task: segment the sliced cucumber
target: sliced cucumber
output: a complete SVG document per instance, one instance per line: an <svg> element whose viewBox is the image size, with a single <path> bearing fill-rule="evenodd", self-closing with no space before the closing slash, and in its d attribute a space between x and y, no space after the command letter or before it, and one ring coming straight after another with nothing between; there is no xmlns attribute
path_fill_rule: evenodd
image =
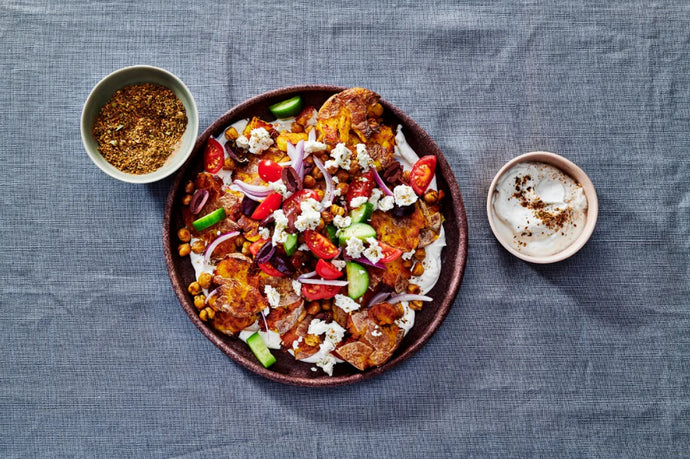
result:
<svg viewBox="0 0 690 459"><path fill-rule="evenodd" d="M334 225L330 224L329 223L326 227L326 232L329 239L332 242L337 245L338 243L338 237L336 236L337 230L337 229Z"/></svg>
<svg viewBox="0 0 690 459"><path fill-rule="evenodd" d="M374 207L372 203L366 202L357 208L351 211L351 215L352 223L362 223L368 221L371 217L373 213Z"/></svg>
<svg viewBox="0 0 690 459"><path fill-rule="evenodd" d="M266 345L259 333L260 332L255 332L246 341L249 347L262 365L267 368L274 364L276 362L276 358L272 354Z"/></svg>
<svg viewBox="0 0 690 459"><path fill-rule="evenodd" d="M353 299L357 299L364 295L368 288L369 284L369 275L365 268L358 263L350 261L346 263L346 271L348 283L348 296Z"/></svg>
<svg viewBox="0 0 690 459"><path fill-rule="evenodd" d="M209 214L194 221L191 223L196 231L201 231L225 219L226 215L224 208L221 207L217 209Z"/></svg>
<svg viewBox="0 0 690 459"><path fill-rule="evenodd" d="M301 96L296 96L286 100L269 106L269 110L273 113L273 115L280 119L288 118L299 114L302 108L302 100Z"/></svg>
<svg viewBox="0 0 690 459"><path fill-rule="evenodd" d="M340 231L339 240L340 245L346 245L348 240L354 237L362 240L363 241L371 237L376 238L376 231L373 227L368 224L359 222L361 223L354 223Z"/></svg>
<svg viewBox="0 0 690 459"><path fill-rule="evenodd" d="M285 253L287 256L291 256L295 251L297 247L298 238L297 234L288 234L285 242L284 243L284 247Z"/></svg>

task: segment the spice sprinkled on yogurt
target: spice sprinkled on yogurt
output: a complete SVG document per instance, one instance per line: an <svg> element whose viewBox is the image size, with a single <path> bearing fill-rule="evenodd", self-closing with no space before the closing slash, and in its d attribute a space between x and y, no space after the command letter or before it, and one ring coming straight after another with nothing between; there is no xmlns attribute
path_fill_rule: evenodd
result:
<svg viewBox="0 0 690 459"><path fill-rule="evenodd" d="M503 174L496 186L492 202L492 207L498 231L501 235L514 249L526 255L535 256L547 256L555 254L569 247L584 230L587 210L587 200L581 185L557 168L546 163L530 162L517 164Z"/></svg>

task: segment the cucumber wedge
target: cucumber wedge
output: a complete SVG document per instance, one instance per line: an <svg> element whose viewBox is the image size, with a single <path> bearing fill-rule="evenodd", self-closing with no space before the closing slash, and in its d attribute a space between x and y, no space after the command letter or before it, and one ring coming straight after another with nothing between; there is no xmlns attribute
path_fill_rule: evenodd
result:
<svg viewBox="0 0 690 459"><path fill-rule="evenodd" d="M293 255L297 247L298 238L297 234L288 234L287 238L284 244L284 247L285 253L288 257L289 256Z"/></svg>
<svg viewBox="0 0 690 459"><path fill-rule="evenodd" d="M301 96L296 96L286 100L269 106L269 109L273 114L276 118L283 119L291 117L299 114L302 108L302 100Z"/></svg>
<svg viewBox="0 0 690 459"><path fill-rule="evenodd" d="M348 240L354 237L362 240L363 241L371 237L376 238L376 230L371 226L365 223L354 223L340 231L339 240L340 245L346 245Z"/></svg>
<svg viewBox="0 0 690 459"><path fill-rule="evenodd" d="M209 214L194 221L191 223L196 231L201 231L225 219L226 215L224 208L221 207L217 209Z"/></svg>
<svg viewBox="0 0 690 459"><path fill-rule="evenodd" d="M363 223L369 220L373 213L374 207L372 203L366 202L357 208L351 211L351 218L353 223Z"/></svg>
<svg viewBox="0 0 690 459"><path fill-rule="evenodd" d="M254 332L246 341L249 347L252 351L261 364L266 368L270 367L272 365L276 362L276 358L272 354L264 342L262 338L258 332Z"/></svg>
<svg viewBox="0 0 690 459"><path fill-rule="evenodd" d="M365 268L356 262L347 262L346 267L346 271L348 283L348 296L353 299L357 299L364 295L368 288L369 284L369 276Z"/></svg>

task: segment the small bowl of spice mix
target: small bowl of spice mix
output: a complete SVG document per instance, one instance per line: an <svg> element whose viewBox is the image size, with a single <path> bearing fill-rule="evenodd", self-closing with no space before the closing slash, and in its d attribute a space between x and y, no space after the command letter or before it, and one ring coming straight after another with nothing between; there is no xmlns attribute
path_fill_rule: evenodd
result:
<svg viewBox="0 0 690 459"><path fill-rule="evenodd" d="M168 71L153 66L132 66L115 71L99 82L91 92L83 108L81 120L81 137L88 155L99 168L109 175L121 181L132 183L148 183L160 180L174 173L184 164L192 152L198 132L198 113L195 101L189 90L181 80Z"/></svg>
<svg viewBox="0 0 690 459"><path fill-rule="evenodd" d="M491 228L498 241L508 252L525 261L542 264L561 261L571 256L583 247L590 237L596 224L598 213L598 201L595 189L587 174L571 161L554 153L538 151L516 157L501 168L491 183L487 198L487 214Z"/></svg>

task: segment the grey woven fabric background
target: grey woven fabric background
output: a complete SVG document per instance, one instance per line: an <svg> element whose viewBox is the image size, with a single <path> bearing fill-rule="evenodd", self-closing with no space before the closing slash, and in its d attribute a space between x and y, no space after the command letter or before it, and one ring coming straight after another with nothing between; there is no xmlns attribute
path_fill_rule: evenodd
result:
<svg viewBox="0 0 690 459"><path fill-rule="evenodd" d="M686 2L465 2L347 2L336 7L320 2L126 1L4 1L0 6L0 181L2 188L0 279L0 457L386 457L517 456L661 457L690 454L690 5ZM229 108L251 96L286 85L318 82L371 88L411 115L436 141L453 166L467 209L470 237L466 276L451 313L429 343L415 356L392 371L364 383L337 389L303 389L276 384L245 371L214 347L188 320L172 291L164 262L161 235L164 202L172 179L150 185L128 185L107 177L90 162L81 144L78 119L90 89L107 73L135 63L166 67L187 83L197 100L202 130ZM512 257L494 239L485 216L486 194L493 175L508 159L530 150L551 150L570 158L588 172L599 193L600 219L591 241L573 258L553 266L531 266Z"/></svg>

